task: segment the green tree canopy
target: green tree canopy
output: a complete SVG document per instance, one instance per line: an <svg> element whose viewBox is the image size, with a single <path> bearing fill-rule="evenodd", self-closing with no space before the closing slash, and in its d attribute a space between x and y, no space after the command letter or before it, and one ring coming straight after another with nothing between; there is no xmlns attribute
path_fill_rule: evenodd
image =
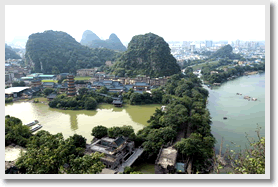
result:
<svg viewBox="0 0 278 187"><path fill-rule="evenodd" d="M99 160L101 155L97 154L89 155L84 156L84 139L80 136L76 135L65 140L64 139L62 134L60 133L53 135L46 131L42 130L30 138L27 147L27 152L23 155L17 160L16 165L22 173L31 174L55 174L62 173L66 172L79 174L80 173L96 173L101 171L104 167Z"/></svg>
<svg viewBox="0 0 278 187"><path fill-rule="evenodd" d="M28 141L28 140L32 135L30 129L30 127L22 125L22 121L19 119L15 117L12 117L8 115L6 115L5 118L5 144L6 146L12 143L25 147Z"/></svg>
<svg viewBox="0 0 278 187"><path fill-rule="evenodd" d="M107 135L108 133L108 128L100 125L95 127L92 129L92 131L91 135L99 139L100 138L101 138Z"/></svg>

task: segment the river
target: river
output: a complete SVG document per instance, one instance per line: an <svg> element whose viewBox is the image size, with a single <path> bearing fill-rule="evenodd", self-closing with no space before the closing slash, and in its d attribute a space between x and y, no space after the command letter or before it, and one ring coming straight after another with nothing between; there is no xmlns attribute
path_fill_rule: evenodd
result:
<svg viewBox="0 0 278 187"><path fill-rule="evenodd" d="M260 131L260 135L263 136L265 135L265 74L259 74L240 77L238 78L224 83L220 86L209 90L209 95L207 108L209 109L212 119L212 133L215 137L217 141L216 149L219 149L221 142L222 136L224 141L223 145L224 151L227 145L232 145L231 141L232 142L244 149L246 144L248 143L245 132L251 139L256 140L257 135L256 131L257 127L257 123L262 129ZM246 95L251 97L257 98L257 101L249 101L242 98ZM227 120L224 120L223 117L227 117ZM238 95L235 93L240 93L243 95Z"/></svg>

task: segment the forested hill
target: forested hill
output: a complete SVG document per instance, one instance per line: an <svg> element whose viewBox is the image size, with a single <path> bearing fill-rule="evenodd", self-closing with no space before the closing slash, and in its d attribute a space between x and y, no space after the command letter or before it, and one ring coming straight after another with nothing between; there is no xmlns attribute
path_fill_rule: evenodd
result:
<svg viewBox="0 0 278 187"><path fill-rule="evenodd" d="M120 57L112 68L113 73L119 76L133 76L141 74L142 75L147 75L153 77L169 76L175 74L180 73L180 68L175 59L170 52L169 44L165 42L163 38L159 36L152 33L146 33L148 34L134 36L128 45L127 51Z"/></svg>
<svg viewBox="0 0 278 187"><path fill-rule="evenodd" d="M217 50L216 52L211 55L211 58L225 58L234 59L238 59L242 58L241 55L233 53L233 47L232 49L231 45L227 44L229 45L226 45Z"/></svg>
<svg viewBox="0 0 278 187"><path fill-rule="evenodd" d="M95 40L100 40L100 39L96 34L89 30L88 30L84 31L84 32L82 36L82 38L80 42L82 45L86 45L92 41Z"/></svg>
<svg viewBox="0 0 278 187"><path fill-rule="evenodd" d="M13 48L9 46L6 44L5 45L5 60L10 59L21 59L21 57L17 54L16 53Z"/></svg>
<svg viewBox="0 0 278 187"><path fill-rule="evenodd" d="M88 47L82 45L78 42L71 36L65 32L48 30L41 33L37 33L30 35L26 44L26 51L25 55L27 63L33 64L35 72L51 73L55 74L68 72L75 73L77 69L98 67L105 64L106 61L109 60L114 61L115 56L117 52L107 49L92 49Z"/></svg>
<svg viewBox="0 0 278 187"><path fill-rule="evenodd" d="M110 39L104 40L93 40L91 41L86 44L88 47L95 48L104 48L111 49L117 51L126 51L126 47L124 46L120 40L116 35L117 34L112 33L109 38Z"/></svg>

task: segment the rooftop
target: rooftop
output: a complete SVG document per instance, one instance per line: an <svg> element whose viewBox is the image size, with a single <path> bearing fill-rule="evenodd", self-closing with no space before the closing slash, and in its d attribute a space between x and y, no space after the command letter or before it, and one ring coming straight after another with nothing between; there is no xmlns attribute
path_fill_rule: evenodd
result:
<svg viewBox="0 0 278 187"><path fill-rule="evenodd" d="M177 150L171 147L166 148L162 149L162 151L160 155L159 161L156 163L162 166L163 168L167 168L168 165L173 166L175 166L176 162L177 152Z"/></svg>
<svg viewBox="0 0 278 187"><path fill-rule="evenodd" d="M39 75L38 77L44 78L45 77L54 77L56 75Z"/></svg>
<svg viewBox="0 0 278 187"><path fill-rule="evenodd" d="M10 94L17 93L30 88L31 87L11 87L6 89L5 90L5 94Z"/></svg>
<svg viewBox="0 0 278 187"><path fill-rule="evenodd" d="M136 82L135 85L138 86L150 86L145 82Z"/></svg>

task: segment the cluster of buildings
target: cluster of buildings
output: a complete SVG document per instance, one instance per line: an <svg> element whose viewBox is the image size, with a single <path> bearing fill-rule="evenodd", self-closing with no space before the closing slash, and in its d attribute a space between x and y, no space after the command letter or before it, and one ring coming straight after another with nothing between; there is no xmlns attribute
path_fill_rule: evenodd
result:
<svg viewBox="0 0 278 187"><path fill-rule="evenodd" d="M139 75L135 78L123 77L108 76L103 72L98 72L97 74L88 81L92 84L89 86L93 89L99 89L104 86L108 89L109 92L120 92L127 91L132 88L135 92L142 93L145 91L148 91L154 88L156 88L160 86L165 85L169 77L150 78L144 75Z"/></svg>
<svg viewBox="0 0 278 187"><path fill-rule="evenodd" d="M28 74L25 76L18 77L17 79L10 79L10 77L6 77L6 86L12 87L12 82L17 81L22 81L25 83L25 87L22 87L22 90L18 90L7 89L7 97L13 96L14 97L20 97L25 96L29 98L37 92L46 88L51 88L55 89L58 94L63 93L67 93L68 96L73 96L77 94L80 88L87 88L90 90L97 90L105 87L108 92L120 93L125 92L132 88L136 93L150 92L151 89L156 88L162 85L165 85L169 77L152 78L145 76L138 76L135 78L121 77L109 76L102 72L95 72L92 78L88 80L80 81L75 81L74 76L68 73L62 73L58 75L46 75L42 73L38 73ZM79 76L81 72L90 74L92 69L83 69L79 71ZM121 99L116 99L115 106L121 106L122 103L118 103ZM50 100L56 97L54 95L50 95ZM63 79L67 80L60 83L57 81ZM82 74L84 76L88 74Z"/></svg>
<svg viewBox="0 0 278 187"><path fill-rule="evenodd" d="M171 52L174 57L179 61L190 60L199 60L207 58L208 57L204 55L200 55L204 52L214 52L226 45L229 44L233 47L233 52L242 54L244 58L264 58L265 50L265 46L264 42L252 41L243 41L239 40L233 41L217 41L207 40L205 41L192 41L172 42L168 42L171 49Z"/></svg>
<svg viewBox="0 0 278 187"><path fill-rule="evenodd" d="M31 70L30 68L26 67L22 67L19 65L17 59L16 62L18 63L11 63L14 61L10 61L10 63L5 63L5 85L8 86L12 84L12 82L19 81L21 77L25 77L26 75L30 74Z"/></svg>
<svg viewBox="0 0 278 187"><path fill-rule="evenodd" d="M140 147L138 148L135 147L134 142L125 137L121 136L120 137L114 138L103 137L103 138L97 140L91 144L87 145L86 153L89 154L95 152L103 153L104 155L101 160L107 168L103 170L102 174L115 174L123 172L125 167L129 167L141 156L144 151L144 149ZM186 164L179 162L177 158L178 156L178 151L172 146L167 146L161 148L155 162L155 174L185 173L185 168Z"/></svg>

